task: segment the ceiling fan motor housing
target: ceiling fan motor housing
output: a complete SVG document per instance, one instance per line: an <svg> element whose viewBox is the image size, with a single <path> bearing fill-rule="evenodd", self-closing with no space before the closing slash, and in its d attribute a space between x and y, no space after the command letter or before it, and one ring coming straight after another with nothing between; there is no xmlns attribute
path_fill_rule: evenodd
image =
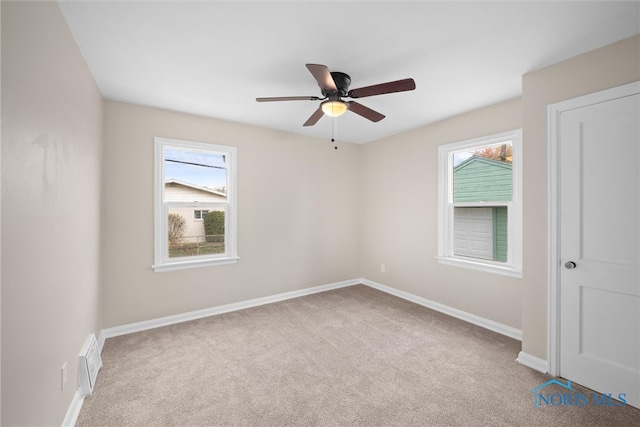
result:
<svg viewBox="0 0 640 427"><path fill-rule="evenodd" d="M351 83L351 79L349 75L341 72L334 72L336 71L330 73L339 92L335 93L331 92L324 89L320 90L325 97L329 97L337 95L340 96L347 96L349 87Z"/></svg>

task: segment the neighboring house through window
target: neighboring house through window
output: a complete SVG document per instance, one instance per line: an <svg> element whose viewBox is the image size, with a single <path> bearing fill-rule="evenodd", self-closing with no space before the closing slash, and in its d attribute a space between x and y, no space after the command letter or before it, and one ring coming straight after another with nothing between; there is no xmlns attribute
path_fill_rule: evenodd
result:
<svg viewBox="0 0 640 427"><path fill-rule="evenodd" d="M521 203L521 130L439 146L439 237L438 260L447 264L521 277L522 220Z"/></svg>
<svg viewBox="0 0 640 427"><path fill-rule="evenodd" d="M163 271L237 262L235 189L236 177L236 149L232 147L162 138L156 137L155 142L155 256L154 271Z"/></svg>

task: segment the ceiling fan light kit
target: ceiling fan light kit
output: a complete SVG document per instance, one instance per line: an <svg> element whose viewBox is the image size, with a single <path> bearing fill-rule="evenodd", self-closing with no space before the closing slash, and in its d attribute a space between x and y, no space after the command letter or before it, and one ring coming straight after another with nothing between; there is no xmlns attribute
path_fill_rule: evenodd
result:
<svg viewBox="0 0 640 427"><path fill-rule="evenodd" d="M331 117L338 117L345 113L348 109L348 104L341 100L326 100L321 103L321 108L324 114Z"/></svg>
<svg viewBox="0 0 640 427"><path fill-rule="evenodd" d="M415 81L411 78L400 80L349 90L351 79L349 75L341 72L331 72L326 66L318 64L306 64L307 68L316 80L321 90L322 98L314 96L299 96L255 98L259 102L286 101L304 100L323 101L316 110L302 126L313 126L324 115L332 117L337 117L349 110L373 122L381 121L385 116L380 113L354 101L345 101L341 98L361 98L370 96L414 90L416 88Z"/></svg>

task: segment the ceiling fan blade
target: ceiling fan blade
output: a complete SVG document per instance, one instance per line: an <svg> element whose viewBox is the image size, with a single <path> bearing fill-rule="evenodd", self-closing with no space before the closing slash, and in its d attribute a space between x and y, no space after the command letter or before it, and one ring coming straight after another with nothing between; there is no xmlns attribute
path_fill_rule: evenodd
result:
<svg viewBox="0 0 640 427"><path fill-rule="evenodd" d="M352 98L359 98L390 93L400 92L413 90L416 88L415 81L411 78L369 86L355 89L349 91L348 96Z"/></svg>
<svg viewBox="0 0 640 427"><path fill-rule="evenodd" d="M337 87L329 70L326 66L318 64L306 64L306 66L313 76L317 81L321 89L330 92L334 92L338 91Z"/></svg>
<svg viewBox="0 0 640 427"><path fill-rule="evenodd" d="M354 101L349 101L349 110L373 122L377 122L386 117L380 113L365 106Z"/></svg>
<svg viewBox="0 0 640 427"><path fill-rule="evenodd" d="M321 108L319 107L309 118L303 125L304 126L311 126L315 125L324 114Z"/></svg>
<svg viewBox="0 0 640 427"><path fill-rule="evenodd" d="M283 101L289 101L308 100L312 101L317 100L321 99L320 98L313 96L292 96L290 97L266 97L256 98L257 103L258 102L262 102Z"/></svg>

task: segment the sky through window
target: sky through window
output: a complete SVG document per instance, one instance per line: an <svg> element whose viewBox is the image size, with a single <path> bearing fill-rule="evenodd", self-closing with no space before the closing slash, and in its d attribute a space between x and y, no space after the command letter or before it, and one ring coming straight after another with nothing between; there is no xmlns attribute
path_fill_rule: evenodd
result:
<svg viewBox="0 0 640 427"><path fill-rule="evenodd" d="M224 155L208 152L167 147L164 150L164 175L165 181L176 180L202 187L207 187L213 189L226 188L226 182L227 172Z"/></svg>

